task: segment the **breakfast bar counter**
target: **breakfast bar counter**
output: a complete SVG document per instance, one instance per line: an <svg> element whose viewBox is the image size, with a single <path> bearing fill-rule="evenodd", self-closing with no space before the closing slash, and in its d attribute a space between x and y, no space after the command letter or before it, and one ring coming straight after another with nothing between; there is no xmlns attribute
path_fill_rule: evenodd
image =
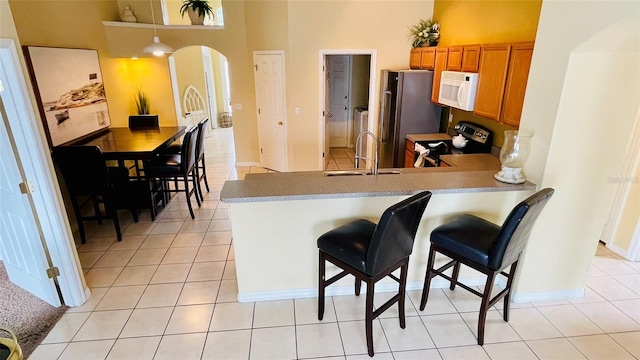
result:
<svg viewBox="0 0 640 360"><path fill-rule="evenodd" d="M435 194L535 190L535 185L529 182L521 185L502 183L492 177L500 168L498 161L494 169L488 170L484 167L469 165L478 163L463 160L464 156L476 157L480 156L492 157L484 153L476 155L449 155L447 161L468 166L464 172L455 167L425 168L411 168L395 169L404 173L397 174L328 176L321 171L302 172L248 174L244 180L226 181L221 192L221 200L227 203L269 201L369 197L411 195L423 190L428 190Z"/></svg>
<svg viewBox="0 0 640 360"><path fill-rule="evenodd" d="M431 230L453 216L463 212L475 214L493 222L501 223L515 204L533 193L537 186L529 182L519 185L501 183L492 177L498 170L493 163L492 169L471 170L462 167L432 168L380 169L381 171L402 170L402 174L328 176L323 171L248 174L245 179L225 182L220 197L229 207L237 276L238 298L240 302L313 297L317 295L318 255L316 240L321 234L351 220L362 218L377 222L386 208L420 191L429 190L433 195L422 218L410 260L407 289L421 289L427 258ZM328 289L326 295L353 294L353 279L344 278ZM468 270L461 271L460 278L472 285L483 285L484 279ZM391 291L396 282L382 282L376 288L376 292ZM432 282L433 287L446 286L443 280ZM326 268L329 274L336 269Z"/></svg>

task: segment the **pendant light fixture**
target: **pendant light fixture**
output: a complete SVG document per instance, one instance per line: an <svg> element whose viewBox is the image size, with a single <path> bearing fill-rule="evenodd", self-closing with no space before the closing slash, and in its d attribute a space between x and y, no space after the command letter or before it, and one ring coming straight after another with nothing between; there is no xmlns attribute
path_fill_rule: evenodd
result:
<svg viewBox="0 0 640 360"><path fill-rule="evenodd" d="M150 4L153 24L154 34L153 43L147 46L143 50L143 52L152 54L156 56L162 56L167 53L173 53L174 49L167 45L160 42L159 38L157 34L154 11L153 8L152 0L149 0Z"/></svg>

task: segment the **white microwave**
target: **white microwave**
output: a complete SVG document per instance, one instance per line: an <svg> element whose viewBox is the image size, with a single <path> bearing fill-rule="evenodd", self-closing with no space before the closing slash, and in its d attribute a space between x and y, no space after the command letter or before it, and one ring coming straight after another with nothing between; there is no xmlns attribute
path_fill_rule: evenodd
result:
<svg viewBox="0 0 640 360"><path fill-rule="evenodd" d="M474 108L478 78L478 74L474 73L449 71L443 71L441 77L438 102L444 105L446 105L463 110L472 111Z"/></svg>

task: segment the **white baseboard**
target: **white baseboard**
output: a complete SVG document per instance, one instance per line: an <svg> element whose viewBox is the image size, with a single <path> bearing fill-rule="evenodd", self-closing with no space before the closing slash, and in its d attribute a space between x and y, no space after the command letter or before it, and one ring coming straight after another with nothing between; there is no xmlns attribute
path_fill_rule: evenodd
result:
<svg viewBox="0 0 640 360"><path fill-rule="evenodd" d="M238 293L237 302L249 302L268 301L293 299L317 297L317 287L310 289L302 289L245 293ZM325 291L326 296L354 295L354 286L328 286ZM398 286L397 283L392 282L388 283L382 283L375 286L376 293L393 292L397 291ZM460 279L460 281L469 286L483 286L487 280L483 277L474 277L470 278ZM445 288L449 287L449 281L439 278L431 280L431 288ZM423 286L423 281L415 281L413 282L407 282L406 291L422 290ZM361 294L366 294L366 284L363 284ZM498 285L504 286L504 283L498 282Z"/></svg>
<svg viewBox="0 0 640 360"><path fill-rule="evenodd" d="M584 297L584 289L576 289L574 290L564 290L547 292L531 293L514 293L512 300L515 303L534 302L555 300L574 299L580 298Z"/></svg>

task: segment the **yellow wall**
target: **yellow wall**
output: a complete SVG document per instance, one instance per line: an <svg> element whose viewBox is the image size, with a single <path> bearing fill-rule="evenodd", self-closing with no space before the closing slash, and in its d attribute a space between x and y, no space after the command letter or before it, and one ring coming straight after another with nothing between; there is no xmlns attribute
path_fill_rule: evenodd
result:
<svg viewBox="0 0 640 360"><path fill-rule="evenodd" d="M183 48L173 54L175 61L177 80L179 92L179 97L182 107L182 100L186 90L189 85L193 85L200 93L205 98L207 93L206 91L203 70L202 51L200 46L191 46L189 47ZM185 110L183 106L182 111L184 116Z"/></svg>
<svg viewBox="0 0 640 360"><path fill-rule="evenodd" d="M439 46L511 42L535 40L542 0L496 1L466 0L436 0L434 6L434 14L433 19L441 24ZM447 126L451 128L461 120L473 121L494 131L493 145L501 147L504 141L504 130L514 130L514 126L504 125L493 120L477 116L470 112L457 109L450 109L454 120Z"/></svg>
<svg viewBox="0 0 640 360"><path fill-rule="evenodd" d="M434 6L433 19L441 24L439 45L445 46L456 45L507 42L516 41L531 41L535 39L539 15L543 0L505 0L501 1L481 0L436 0Z"/></svg>

